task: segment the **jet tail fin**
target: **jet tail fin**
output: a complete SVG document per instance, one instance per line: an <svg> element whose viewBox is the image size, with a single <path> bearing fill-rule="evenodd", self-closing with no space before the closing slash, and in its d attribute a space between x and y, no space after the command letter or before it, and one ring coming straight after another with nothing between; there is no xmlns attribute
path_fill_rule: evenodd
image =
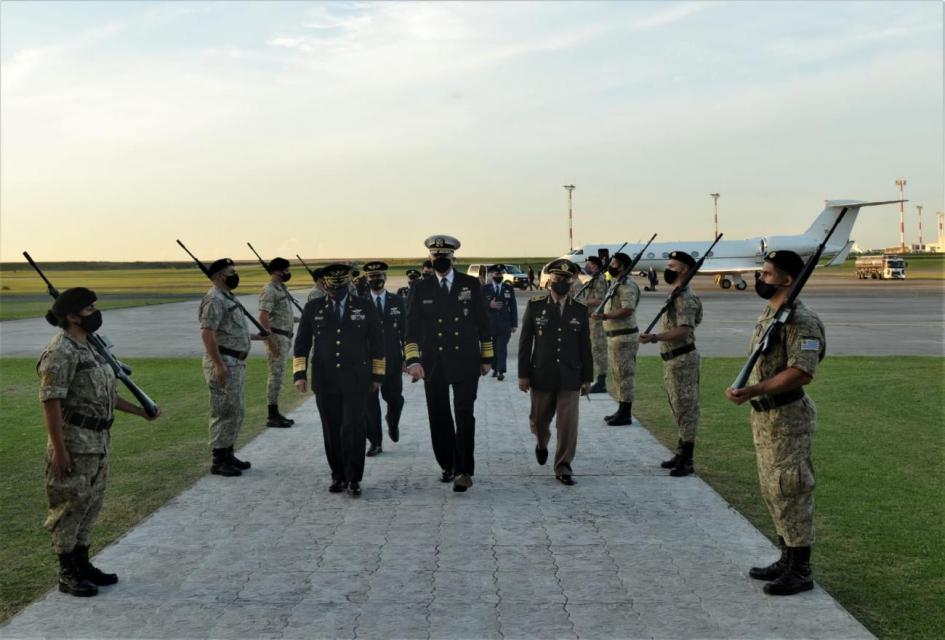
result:
<svg viewBox="0 0 945 640"><path fill-rule="evenodd" d="M827 202L825 208L805 232L806 235L815 239L819 242L824 238L831 228L842 210L846 208L847 212L840 224L829 241L829 246L841 248L847 244L860 208L864 207L891 204L897 204L904 201L897 200L868 202L855 200L832 200Z"/></svg>

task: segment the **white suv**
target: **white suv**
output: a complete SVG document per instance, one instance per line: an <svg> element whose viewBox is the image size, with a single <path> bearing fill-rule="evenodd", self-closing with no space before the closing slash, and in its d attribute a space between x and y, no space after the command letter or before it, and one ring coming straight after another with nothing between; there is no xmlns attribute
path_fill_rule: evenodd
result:
<svg viewBox="0 0 945 640"><path fill-rule="evenodd" d="M503 274L503 281L507 282L517 289L527 289L528 281L527 275L516 265L510 264L503 264L505 271ZM466 274L478 277L483 284L489 283L490 279L488 269L494 264L478 263L469 266Z"/></svg>

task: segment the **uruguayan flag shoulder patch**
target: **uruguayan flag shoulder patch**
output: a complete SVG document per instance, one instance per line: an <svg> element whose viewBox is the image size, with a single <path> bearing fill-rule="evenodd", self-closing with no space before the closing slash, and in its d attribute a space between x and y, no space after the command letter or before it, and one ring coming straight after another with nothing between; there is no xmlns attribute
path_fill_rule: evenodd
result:
<svg viewBox="0 0 945 640"><path fill-rule="evenodd" d="M805 337L801 339L800 349L803 351L820 351L821 341L817 338L809 337Z"/></svg>

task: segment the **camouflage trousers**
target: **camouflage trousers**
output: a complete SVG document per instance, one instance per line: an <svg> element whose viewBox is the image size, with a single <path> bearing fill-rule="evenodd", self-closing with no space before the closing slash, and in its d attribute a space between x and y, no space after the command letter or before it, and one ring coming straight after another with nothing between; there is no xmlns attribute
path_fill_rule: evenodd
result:
<svg viewBox="0 0 945 640"><path fill-rule="evenodd" d="M270 405L278 404L280 392L285 379L285 374L287 363L292 353L292 340L285 336L274 334L276 349L267 346L268 373L267 384L267 400Z"/></svg>
<svg viewBox="0 0 945 640"><path fill-rule="evenodd" d="M72 472L62 480L56 479L52 471L51 462L51 448L47 448L45 475L45 488L48 501L48 513L43 526L52 533L52 544L57 554L71 552L75 546L89 546L91 530L99 515L104 500L109 469L108 454L70 454Z"/></svg>
<svg viewBox="0 0 945 640"><path fill-rule="evenodd" d="M608 373L607 340L602 321L590 320L590 333L595 380L599 377Z"/></svg>
<svg viewBox="0 0 945 640"><path fill-rule="evenodd" d="M700 363L700 356L697 351L693 351L663 363L663 380L669 403L678 431L678 437L684 442L694 442L696 437L700 418L699 393Z"/></svg>
<svg viewBox="0 0 945 640"><path fill-rule="evenodd" d="M244 402L245 363L229 356L222 356L229 374L222 387L215 379L213 361L206 354L203 359L203 373L209 389L209 443L212 449L226 448L235 445L245 413Z"/></svg>
<svg viewBox="0 0 945 640"><path fill-rule="evenodd" d="M811 546L814 541L814 498L815 478L812 460L812 442L816 418L816 410L813 402L807 397L766 413L752 410L750 419L756 453L761 494L772 517L778 534L782 536L789 547Z"/></svg>
<svg viewBox="0 0 945 640"><path fill-rule="evenodd" d="M611 337L607 338L607 359L609 366L609 373L615 399L619 402L630 402L634 400L636 357L639 345L638 334Z"/></svg>

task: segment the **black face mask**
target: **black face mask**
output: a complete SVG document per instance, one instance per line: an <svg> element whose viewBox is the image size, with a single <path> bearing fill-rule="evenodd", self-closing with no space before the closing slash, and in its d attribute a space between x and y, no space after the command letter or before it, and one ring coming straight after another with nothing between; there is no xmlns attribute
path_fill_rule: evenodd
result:
<svg viewBox="0 0 945 640"><path fill-rule="evenodd" d="M369 287L374 291L378 291L384 288L385 282L384 278L373 278L368 280Z"/></svg>
<svg viewBox="0 0 945 640"><path fill-rule="evenodd" d="M102 324L102 314L100 310L96 310L91 314L87 316L80 316L79 326L88 333L92 333L98 330Z"/></svg>
<svg viewBox="0 0 945 640"><path fill-rule="evenodd" d="M433 273L431 272L424 272L421 277L424 279L427 279L433 276Z"/></svg>
<svg viewBox="0 0 945 640"><path fill-rule="evenodd" d="M493 281L499 283L497 282L501 282L503 280L503 276L499 275L494 275L492 278Z"/></svg>
<svg viewBox="0 0 945 640"><path fill-rule="evenodd" d="M284 282L288 282L291 278L292 273L282 273L281 275L280 273L281 280Z"/></svg>
<svg viewBox="0 0 945 640"><path fill-rule="evenodd" d="M239 274L232 274L224 278L224 283L230 290L234 290L238 287L240 280Z"/></svg>
<svg viewBox="0 0 945 640"><path fill-rule="evenodd" d="M559 296L563 296L567 295L571 287L571 283L558 281L559 282L552 282L550 285L551 290Z"/></svg>
<svg viewBox="0 0 945 640"><path fill-rule="evenodd" d="M617 277L621 274L621 269L616 267L612 266L608 267L608 273L613 277Z"/></svg>
<svg viewBox="0 0 945 640"><path fill-rule="evenodd" d="M348 292L348 286L342 286L340 287L326 287L326 293L330 296L337 301L342 301L347 296Z"/></svg>
<svg viewBox="0 0 945 640"><path fill-rule="evenodd" d="M432 263L435 271L439 273L444 273L448 272L452 264L452 260L447 257L440 256L433 259Z"/></svg>
<svg viewBox="0 0 945 640"><path fill-rule="evenodd" d="M666 269L664 272L664 281L668 284L673 284L677 279L679 275L679 272L670 269Z"/></svg>
<svg viewBox="0 0 945 640"><path fill-rule="evenodd" d="M767 300L772 298L783 285L774 285L766 283L756 276L755 285L755 291L761 298Z"/></svg>

